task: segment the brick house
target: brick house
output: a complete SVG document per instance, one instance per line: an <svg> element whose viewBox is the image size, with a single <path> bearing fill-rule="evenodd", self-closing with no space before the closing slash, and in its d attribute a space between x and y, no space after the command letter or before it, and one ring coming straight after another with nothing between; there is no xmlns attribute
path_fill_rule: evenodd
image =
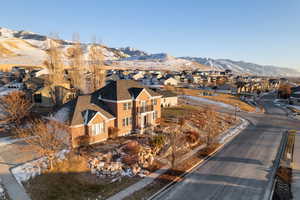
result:
<svg viewBox="0 0 300 200"><path fill-rule="evenodd" d="M121 136L133 133L141 133L148 128L156 125L161 115L161 95L146 87L132 80L118 80L112 82L100 89L88 95L79 96L75 99L65 104L54 114L54 118L59 121L66 123L70 129L70 135L71 143L73 147L79 146L83 140L89 144L100 142L105 140L113 135L116 136Z"/></svg>

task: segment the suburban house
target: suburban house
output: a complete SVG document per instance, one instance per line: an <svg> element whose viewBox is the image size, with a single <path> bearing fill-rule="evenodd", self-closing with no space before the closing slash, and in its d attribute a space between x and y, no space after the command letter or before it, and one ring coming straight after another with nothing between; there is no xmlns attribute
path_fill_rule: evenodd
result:
<svg viewBox="0 0 300 200"><path fill-rule="evenodd" d="M163 84L165 85L169 85L176 86L178 85L178 82L175 78L171 77L170 78L163 80Z"/></svg>
<svg viewBox="0 0 300 200"><path fill-rule="evenodd" d="M34 105L34 106L44 108L52 108L55 104L60 105L61 105L69 101L75 97L76 93L77 92L73 89L69 87L71 86L67 83L63 83L65 84L44 86L34 91L32 91L32 101ZM57 96L57 98L53 100L53 96Z"/></svg>
<svg viewBox="0 0 300 200"><path fill-rule="evenodd" d="M170 91L166 90L157 90L158 93L162 95L161 102L161 106L164 107L168 107L177 106L178 104L178 95Z"/></svg>
<svg viewBox="0 0 300 200"><path fill-rule="evenodd" d="M133 74L132 77L133 80L139 80L143 78L144 78L144 74L140 72L139 73Z"/></svg>
<svg viewBox="0 0 300 200"><path fill-rule="evenodd" d="M110 137L121 136L133 133L141 133L150 128L154 127L158 123L158 119L161 115L161 99L162 95L132 80L120 80L111 82L102 88L88 95L80 96L63 105L54 115L54 119L63 122L69 126L70 130L70 139L73 147L77 147L84 141L90 144L103 141Z"/></svg>
<svg viewBox="0 0 300 200"><path fill-rule="evenodd" d="M290 90L292 90L290 98L290 103L293 105L300 106L300 86L296 87L294 87Z"/></svg>

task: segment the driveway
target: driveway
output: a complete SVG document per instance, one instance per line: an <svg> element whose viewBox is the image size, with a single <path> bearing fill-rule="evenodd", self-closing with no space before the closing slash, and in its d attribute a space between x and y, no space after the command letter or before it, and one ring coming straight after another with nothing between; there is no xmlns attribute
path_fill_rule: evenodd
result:
<svg viewBox="0 0 300 200"><path fill-rule="evenodd" d="M0 177L4 186L8 193L8 194L12 200L30 200L30 199L26 193L24 188L20 185L18 183L12 174L11 175L10 168L11 168L18 165L30 160L32 160L38 157L39 155L35 152L33 148L21 141L10 144L0 145Z"/></svg>

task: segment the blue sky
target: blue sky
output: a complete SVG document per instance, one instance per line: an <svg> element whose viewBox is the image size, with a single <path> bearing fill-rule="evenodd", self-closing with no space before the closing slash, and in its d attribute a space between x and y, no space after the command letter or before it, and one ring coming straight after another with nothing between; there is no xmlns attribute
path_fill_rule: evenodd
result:
<svg viewBox="0 0 300 200"><path fill-rule="evenodd" d="M108 46L116 47L131 46L152 53L166 52L175 56L193 56L219 58L227 58L255 62L261 64L271 64L286 67L292 67L300 70L300 0L294 0L127 0L113 0L109 1L99 0L87 0L83 1L59 0L44 1L32 0L20 0L16 1L1 1L0 26L18 30L24 29L43 34L58 33L62 39L72 39L73 33L79 33L82 41L89 42L95 36Z"/></svg>

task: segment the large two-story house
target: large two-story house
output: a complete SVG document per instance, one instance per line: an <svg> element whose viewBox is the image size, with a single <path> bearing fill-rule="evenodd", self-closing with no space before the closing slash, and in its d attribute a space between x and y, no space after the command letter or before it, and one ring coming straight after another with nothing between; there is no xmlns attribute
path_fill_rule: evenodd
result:
<svg viewBox="0 0 300 200"><path fill-rule="evenodd" d="M112 135L117 136L121 136L133 133L142 133L146 128L155 126L158 122L158 119L161 115L161 95L146 87L132 80L119 80L111 82L107 85L91 94L87 95L79 96L75 99L65 104L55 113L54 118L55 119L65 123L69 126L70 142L73 147L79 146L83 137L89 144L96 143L107 139Z"/></svg>

